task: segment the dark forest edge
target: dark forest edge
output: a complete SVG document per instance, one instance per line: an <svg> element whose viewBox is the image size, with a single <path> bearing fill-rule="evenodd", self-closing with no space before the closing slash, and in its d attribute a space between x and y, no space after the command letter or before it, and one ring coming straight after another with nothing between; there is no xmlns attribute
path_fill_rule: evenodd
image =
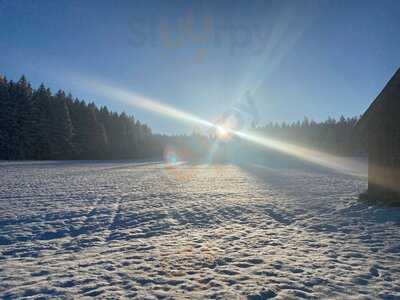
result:
<svg viewBox="0 0 400 300"><path fill-rule="evenodd" d="M208 155L215 140L215 136L195 133L189 136L169 136L153 134L149 127L128 114L112 112L105 106L100 107L75 98L61 90L54 94L42 84L35 90L23 75L17 82L9 81L0 75L0 160L62 160L73 159L79 160L138 159L161 158L166 149L176 148L184 159L200 159ZM318 123L307 119L290 124L278 123L261 126L251 129L259 134L263 134L292 143L322 150L333 154L350 156L366 154L366 138L358 132L355 127L359 117L347 118L341 117L339 121L330 118L326 121ZM236 144L230 149L251 151L248 144L243 146L243 142L232 140L228 142L219 142L221 151L215 155L220 157L225 153L229 143Z"/></svg>
<svg viewBox="0 0 400 300"><path fill-rule="evenodd" d="M60 90L55 95L42 84L34 90L23 75L18 82L7 81L4 77L0 78L0 159L11 160L20 160L31 159L36 160L59 159L126 159L151 157L161 155L157 151L160 147L154 138L148 126L123 113L119 114L108 110L105 106L99 108L95 104L76 99Z"/></svg>

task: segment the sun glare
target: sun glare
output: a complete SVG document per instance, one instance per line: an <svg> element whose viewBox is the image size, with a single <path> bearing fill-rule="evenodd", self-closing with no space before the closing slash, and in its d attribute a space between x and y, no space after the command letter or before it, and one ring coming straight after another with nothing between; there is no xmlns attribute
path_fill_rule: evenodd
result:
<svg viewBox="0 0 400 300"><path fill-rule="evenodd" d="M227 129L220 125L217 125L216 130L217 138L222 140L226 140L229 139L230 135L229 131Z"/></svg>
<svg viewBox="0 0 400 300"><path fill-rule="evenodd" d="M81 82L85 82L86 86L90 86L96 91L104 96L105 95L113 99L126 104L148 110L152 112L164 115L181 121L204 126L204 127L213 129L217 138L221 140L228 140L234 136L261 146L276 150L283 153L326 167L342 173L353 175L364 176L364 170L361 171L360 164L352 159L345 159L321 152L262 136L258 136L253 133L240 130L235 124L234 120L226 119L220 120L214 123L200 118L195 115L174 108L162 103L123 89L112 86L99 81L87 80L82 79Z"/></svg>

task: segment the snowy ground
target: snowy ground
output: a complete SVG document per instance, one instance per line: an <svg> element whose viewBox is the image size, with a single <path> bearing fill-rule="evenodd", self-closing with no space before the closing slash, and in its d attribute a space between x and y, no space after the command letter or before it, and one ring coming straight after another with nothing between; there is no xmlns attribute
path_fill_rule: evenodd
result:
<svg viewBox="0 0 400 300"><path fill-rule="evenodd" d="M72 298L96 296L100 298L129 298L136 296L141 299L173 298L280 299L319 298L354 299L400 299L400 209L371 207L357 201L358 194L366 189L366 180L317 170L273 168L259 165L234 166L184 165L174 169L167 168L161 163L48 163L0 163L0 298L44 297L53 298Z"/></svg>

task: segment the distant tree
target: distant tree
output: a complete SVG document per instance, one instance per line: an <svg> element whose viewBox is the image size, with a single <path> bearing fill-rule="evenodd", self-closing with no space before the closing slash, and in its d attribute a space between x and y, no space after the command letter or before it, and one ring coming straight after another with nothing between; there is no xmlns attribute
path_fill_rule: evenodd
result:
<svg viewBox="0 0 400 300"><path fill-rule="evenodd" d="M11 138L10 133L13 129L15 120L11 116L12 105L11 100L9 93L9 84L4 76L0 76L0 159L8 159L11 150L10 143Z"/></svg>
<svg viewBox="0 0 400 300"><path fill-rule="evenodd" d="M47 159L51 158L51 142L50 138L52 133L52 121L50 112L50 108L52 97L50 90L46 88L42 83L38 89L33 92L32 99L32 107L30 116L31 122L31 129L29 133L33 143L31 150L31 157L35 159Z"/></svg>
<svg viewBox="0 0 400 300"><path fill-rule="evenodd" d="M288 126L284 123L280 124L269 123L263 127L259 127L255 129L256 131L288 142L322 150L323 151L339 155L359 155L366 154L366 138L354 129L359 119L356 117L347 119L342 116L337 122L334 118L329 117L326 121L318 123L305 117L301 123L297 121Z"/></svg>
<svg viewBox="0 0 400 300"><path fill-rule="evenodd" d="M10 146L13 151L9 153L12 159L24 159L29 158L28 152L31 145L31 140L27 135L29 124L29 118L32 107L31 99L32 95L32 89L24 74L16 84L12 83L9 90L10 96L9 111L10 115L8 117L12 119L8 132L10 136Z"/></svg>
<svg viewBox="0 0 400 300"><path fill-rule="evenodd" d="M104 159L105 156L107 143L108 141L105 129L103 124L102 124L97 120L97 116L98 110L94 103L90 103L87 108L87 118L85 119L87 122L87 128L88 140L87 138L89 149L89 156L93 158Z"/></svg>
<svg viewBox="0 0 400 300"><path fill-rule="evenodd" d="M67 105L67 99L65 93L60 89L55 96L53 96L49 106L50 122L51 126L50 131L50 143L51 147L50 158L55 159L70 158L72 154L72 147L73 127L68 106Z"/></svg>

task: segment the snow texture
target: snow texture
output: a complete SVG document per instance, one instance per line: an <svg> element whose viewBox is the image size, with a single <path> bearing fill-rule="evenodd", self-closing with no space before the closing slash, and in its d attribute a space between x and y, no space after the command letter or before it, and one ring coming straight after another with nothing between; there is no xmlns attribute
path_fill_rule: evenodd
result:
<svg viewBox="0 0 400 300"><path fill-rule="evenodd" d="M68 299L90 297L117 299L136 297L140 299L202 299L206 298L247 299L400 299L400 209L370 206L357 200L358 194L366 190L366 179L337 174L321 170L302 168L273 168L262 165L181 165L171 169L162 163L100 162L60 162L30 163L0 163L0 299L27 298L63 298Z"/></svg>

